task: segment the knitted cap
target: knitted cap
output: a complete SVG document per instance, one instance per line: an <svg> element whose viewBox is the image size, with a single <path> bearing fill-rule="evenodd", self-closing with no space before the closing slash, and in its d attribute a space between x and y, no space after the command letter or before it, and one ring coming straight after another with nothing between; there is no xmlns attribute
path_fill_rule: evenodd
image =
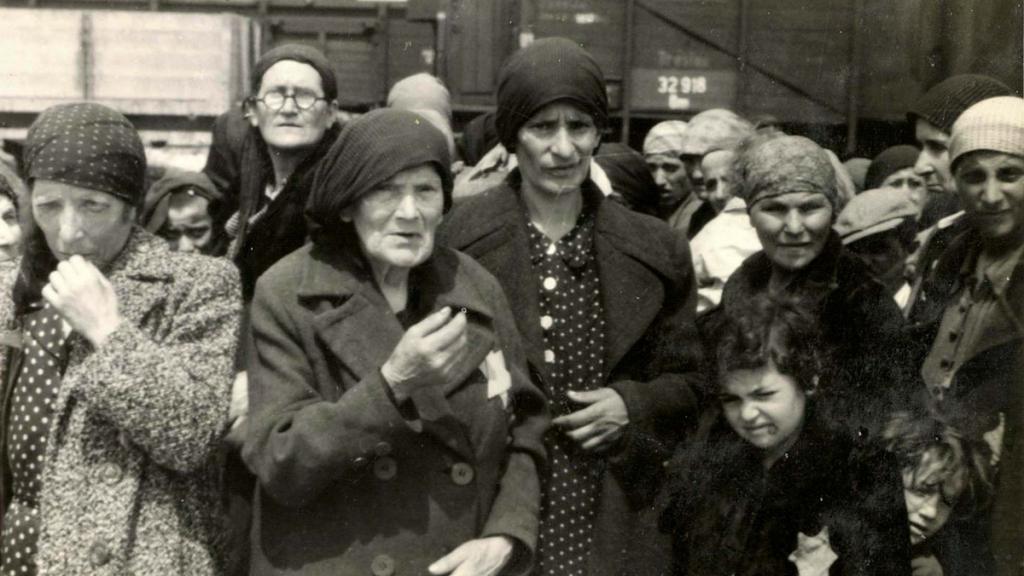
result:
<svg viewBox="0 0 1024 576"><path fill-rule="evenodd" d="M133 125L120 113L103 105L92 103L76 103L53 106L42 112L29 128L24 149L24 159L29 185L36 180L48 180L107 193L119 198L132 206L139 206L143 201L146 160L143 144Z"/></svg>
<svg viewBox="0 0 1024 576"><path fill-rule="evenodd" d="M908 218L916 218L919 209L913 200L911 191L904 189L870 189L854 197L843 209L834 225L834 229L840 236L844 244L850 244L866 237L896 228Z"/></svg>
<svg viewBox="0 0 1024 576"><path fill-rule="evenodd" d="M1000 81L984 75L965 74L951 77L933 86L919 99L907 114L908 121L913 124L919 116L946 133L950 133L955 120L968 108L976 103L989 98L1012 95L1013 91Z"/></svg>
<svg viewBox="0 0 1024 576"><path fill-rule="evenodd" d="M864 182L864 188L869 190L880 187L885 179L892 174L906 168L914 167L920 151L915 147L910 145L898 145L886 149L880 153L872 160Z"/></svg>
<svg viewBox="0 0 1024 576"><path fill-rule="evenodd" d="M644 156L655 155L667 155L677 157L681 154L687 126L685 121L678 120L662 121L656 125L647 133L643 145L643 152Z"/></svg>
<svg viewBox="0 0 1024 576"><path fill-rule="evenodd" d="M698 114L691 119L687 128L680 154L701 156L714 149L723 149L735 147L739 142L752 135L755 131L753 125L730 110L724 109L711 109Z"/></svg>
<svg viewBox="0 0 1024 576"><path fill-rule="evenodd" d="M319 50L311 46L299 44L286 44L271 49L262 55L253 69L251 77L251 90L254 95L258 92L264 75L274 64L284 60L291 60L306 64L314 68L321 78L322 88L328 101L337 99L338 93L337 81L332 66L324 54Z"/></svg>
<svg viewBox="0 0 1024 576"><path fill-rule="evenodd" d="M603 73L594 58L574 41L564 38L543 38L514 53L501 69L497 91L497 108L495 122L500 141L510 151L514 151L519 129L538 111L549 104L562 100L570 102L592 117L600 132L607 124L608 101Z"/></svg>
<svg viewBox="0 0 1024 576"><path fill-rule="evenodd" d="M1006 96L988 99L976 104L963 113L953 126L950 148L951 167L955 168L957 162L970 152L980 150L989 150L1024 157L1024 99Z"/></svg>

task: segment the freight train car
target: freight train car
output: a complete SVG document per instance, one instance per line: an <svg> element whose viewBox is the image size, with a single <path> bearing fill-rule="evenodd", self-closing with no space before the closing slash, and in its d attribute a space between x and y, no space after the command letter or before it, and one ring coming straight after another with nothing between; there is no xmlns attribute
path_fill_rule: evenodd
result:
<svg viewBox="0 0 1024 576"><path fill-rule="evenodd" d="M0 61L0 137L18 138L35 112L53 102L78 99L105 101L127 112L143 130L152 149L203 146L212 118L245 96L248 67L261 52L283 42L306 42L320 47L335 65L342 108L357 112L381 105L395 80L422 70L439 75L451 89L458 122L491 107L500 65L511 52L534 39L558 35L577 39L593 53L605 70L615 123L613 136L637 144L648 126L664 118L685 118L706 108L727 106L751 117L770 117L816 135L838 149L869 151L897 138L906 109L928 86L953 73L975 72L993 75L1019 90L1022 83L1023 8L1012 0L631 0L8 0L0 11L6 28L0 46L8 56Z"/></svg>

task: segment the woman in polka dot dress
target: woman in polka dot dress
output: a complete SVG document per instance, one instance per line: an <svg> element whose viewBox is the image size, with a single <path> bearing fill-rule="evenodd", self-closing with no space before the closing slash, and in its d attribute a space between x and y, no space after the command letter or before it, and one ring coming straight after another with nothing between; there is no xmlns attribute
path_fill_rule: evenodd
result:
<svg viewBox="0 0 1024 576"><path fill-rule="evenodd" d="M694 320L696 298L686 240L675 236L664 223L606 200L589 178L592 157L608 118L603 75L592 57L567 39L543 39L515 54L504 67L499 85L496 124L502 144L517 155L518 166L502 184L456 207L442 226L441 241L472 256L497 277L508 296L526 344L531 368L547 395L555 418L546 439L551 466L545 479L539 548L541 573L562 576L580 575L657 574L667 560L668 543L660 539L652 519L642 513L660 479L662 461L696 412L699 351Z"/></svg>

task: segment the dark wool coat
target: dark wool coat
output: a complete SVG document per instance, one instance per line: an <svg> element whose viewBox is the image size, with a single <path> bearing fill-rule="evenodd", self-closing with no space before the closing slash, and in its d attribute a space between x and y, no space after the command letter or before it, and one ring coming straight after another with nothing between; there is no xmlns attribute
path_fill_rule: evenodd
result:
<svg viewBox="0 0 1024 576"><path fill-rule="evenodd" d="M267 183L273 181L273 169L267 147L257 128L250 127L239 143L238 118L230 112L219 118L215 126L214 139L204 171L226 196L226 205L237 208L239 228L229 250L241 272L244 299L248 302L251 298L257 278L273 264L305 243L307 234L304 212L316 167L340 132L337 123L328 129L319 143L295 170L277 197L269 203L267 211L255 224L249 225L248 221L260 208Z"/></svg>
<svg viewBox="0 0 1024 576"><path fill-rule="evenodd" d="M904 319L896 303L861 261L843 247L838 237L833 232L821 254L805 267L788 288L790 294L816 306L829 362L828 384L832 398L828 408L834 424L846 427L852 435L875 435L891 411L906 405L911 394L924 387L912 366L912 346L903 333ZM729 279L724 287L721 304L701 317L700 326L705 342L715 342L714 333L728 314L741 313L745 304L755 296L767 292L773 264L762 250L749 257Z"/></svg>
<svg viewBox="0 0 1024 576"><path fill-rule="evenodd" d="M602 488L589 574L657 574L657 561L667 561L667 543L657 532L653 517L645 517L662 473L662 464L698 412L700 348L694 322L696 292L687 241L670 230L664 222L631 211L617 203L598 199L594 241L605 323L604 381L624 398L630 420L625 434L608 458L609 468ZM520 332L525 339L527 356L534 379L543 385L547 369L543 357L543 337L539 319L538 290L529 252L527 223L517 189L517 171L502 184L455 207L441 226L440 242L469 254L495 275L509 299ZM584 194L600 194L588 186Z"/></svg>
<svg viewBox="0 0 1024 576"><path fill-rule="evenodd" d="M164 241L138 228L106 274L118 298L118 308L124 321L99 350L75 332L69 338L71 353L54 408L54 420L48 436L39 502L41 529L37 559L40 575L212 575L221 574L220 524L217 488L217 448L226 428L241 299L237 270L227 261L196 255L170 252ZM3 380L3 418L0 422L3 503L9 503L10 478L4 436L7 428L13 382L20 369L20 330L9 297L0 298L0 324L7 329L0 352ZM0 294L9 295L15 275L9 273L0 284Z"/></svg>
<svg viewBox="0 0 1024 576"><path fill-rule="evenodd" d="M249 361L250 433L242 455L261 481L254 512L252 574L425 574L427 566L462 543L482 536L509 535L523 544L523 567L529 564L536 541L540 498L537 470L545 458L542 437L549 423L542 395L530 381L512 315L495 279L467 256L442 248L410 274L409 287L420 307L432 311L447 306L468 310L470 353L444 388L413 396L411 406L398 407L379 371L405 332L360 257L308 245L272 267L259 281L251 312L254 352ZM493 349L502 351L512 378L507 402L488 394L488 383L478 369L482 355Z"/></svg>
<svg viewBox="0 0 1024 576"><path fill-rule="evenodd" d="M766 472L761 464L763 452L737 437L716 407L706 415L710 422L708 433L699 435L670 466L669 496L660 527L672 534L677 576L796 576L798 567L788 557L799 547L800 535L815 536L827 528L832 551L838 556L827 572L832 576L865 575L878 576L910 574L910 539L900 468L894 456L831 431L808 410L808 420L792 448Z"/></svg>
<svg viewBox="0 0 1024 576"><path fill-rule="evenodd" d="M952 418L952 422L977 441L980 430L972 431L973 423L990 421L1000 413L1004 415L1004 444L991 513L991 546L995 555L996 573L1002 576L1021 576L1024 572L1024 260L1019 260L1004 293L998 300L1003 313L1014 319L1015 329L988 334L977 344L970 360L966 361L957 372L940 408ZM937 335L945 308L956 305L962 289L960 270L964 262L973 262L982 247L974 231L969 230L954 239L929 275L925 277L920 295L909 316L908 334L920 345L915 365L921 366Z"/></svg>

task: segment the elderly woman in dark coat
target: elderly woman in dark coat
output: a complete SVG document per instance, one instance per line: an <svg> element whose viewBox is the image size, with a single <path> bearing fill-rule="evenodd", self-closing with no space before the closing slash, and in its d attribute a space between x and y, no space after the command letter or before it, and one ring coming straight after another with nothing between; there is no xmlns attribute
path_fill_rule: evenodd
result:
<svg viewBox="0 0 1024 576"><path fill-rule="evenodd" d="M145 159L141 142L130 122L118 113L95 103L56 106L42 113L29 130L25 156L30 186L31 227L19 271L0 280L0 299L2 403L0 499L3 503L2 574L148 574L219 575L223 570L217 485L217 449L226 425L241 298L238 273L228 262L169 251L164 241L133 225L142 202Z"/></svg>
<svg viewBox="0 0 1024 576"><path fill-rule="evenodd" d="M845 249L832 227L840 208L835 172L824 150L806 138L793 136L756 138L741 146L737 163L740 193L746 200L751 222L764 249L748 258L725 284L720 306L701 318L701 328L705 339L713 341L716 328L725 317L735 316L751 298L765 293L799 298L809 306L820 322L823 342L830 352L829 379L833 382L832 423L857 436L875 435L892 409L902 406L918 381L909 369L908 346L902 338L902 313L883 285L873 278L868 267Z"/></svg>
<svg viewBox="0 0 1024 576"><path fill-rule="evenodd" d="M558 418L546 440L552 462L546 485L540 544L542 573L556 575L657 573L654 563L661 548L653 521L645 532L642 511L648 504L669 448L678 440L698 404L694 390L700 354L694 321L696 295L687 244L658 219L637 213L603 197L589 177L592 156L608 118L604 78L593 58L569 39L543 39L512 56L500 75L496 124L503 144L517 155L518 166L502 184L456 207L442 229L442 242L471 255L496 276L510 299L534 377L541 383Z"/></svg>
<svg viewBox="0 0 1024 576"><path fill-rule="evenodd" d="M445 136L413 112L386 109L369 113L347 126L317 172L308 209L314 241L279 262L258 281L252 312L253 354L249 361L251 397L250 434L242 455L260 479L253 533L252 574L491 574L523 572L531 564L536 540L540 496L537 470L545 458L541 438L548 423L542 395L530 381L512 313L496 280L467 256L434 245L434 233L451 201L450 161Z"/></svg>

